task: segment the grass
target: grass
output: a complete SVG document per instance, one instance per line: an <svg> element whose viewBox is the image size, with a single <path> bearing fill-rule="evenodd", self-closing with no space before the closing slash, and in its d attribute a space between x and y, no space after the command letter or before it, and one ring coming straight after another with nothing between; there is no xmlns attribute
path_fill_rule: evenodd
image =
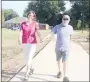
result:
<svg viewBox="0 0 90 82"><path fill-rule="evenodd" d="M18 46L18 39L19 31L13 31L9 29L2 28L2 58L9 58L14 56L15 53L17 55L22 52L21 51L19 44ZM11 55L12 55L12 56L11 57Z"/></svg>
<svg viewBox="0 0 90 82"><path fill-rule="evenodd" d="M89 35L89 31L85 30L84 30L82 34L82 30L75 30L74 33L74 35L77 35L79 37L87 37Z"/></svg>
<svg viewBox="0 0 90 82"><path fill-rule="evenodd" d="M80 42L86 41L89 36L89 31L85 30L84 30L82 34L82 30L75 30L72 36L72 39L78 41L82 41Z"/></svg>
<svg viewBox="0 0 90 82"><path fill-rule="evenodd" d="M89 31L85 30L84 30L82 34L82 30L75 30L72 36L72 40L78 44L88 53L89 53L89 41L87 39L89 36Z"/></svg>

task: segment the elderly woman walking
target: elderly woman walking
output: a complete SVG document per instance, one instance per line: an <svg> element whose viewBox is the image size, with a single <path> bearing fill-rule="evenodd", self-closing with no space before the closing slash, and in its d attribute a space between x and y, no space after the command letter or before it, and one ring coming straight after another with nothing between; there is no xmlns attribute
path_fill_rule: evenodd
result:
<svg viewBox="0 0 90 82"><path fill-rule="evenodd" d="M32 64L32 60L35 53L37 41L36 35L38 35L41 43L41 40L42 42L41 37L39 31L38 32L39 27L39 23L37 22L36 21L36 15L34 11L29 11L27 15L27 21L23 22L21 25L20 33L19 38L19 44L23 45L22 46L22 50L23 48L24 55L26 62L26 73L25 78L28 79L29 74L32 73L33 73Z"/></svg>

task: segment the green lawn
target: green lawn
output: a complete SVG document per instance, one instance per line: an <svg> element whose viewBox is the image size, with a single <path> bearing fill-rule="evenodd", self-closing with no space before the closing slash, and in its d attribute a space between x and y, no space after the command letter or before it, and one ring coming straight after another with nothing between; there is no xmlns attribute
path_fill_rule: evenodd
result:
<svg viewBox="0 0 90 82"><path fill-rule="evenodd" d="M74 35L77 35L79 37L87 37L89 35L89 31L85 30L84 30L82 34L82 30L74 30Z"/></svg>
<svg viewBox="0 0 90 82"><path fill-rule="evenodd" d="M84 30L82 34L82 30L74 30L74 32L72 36L73 39L82 39L80 40L85 39L88 37L89 37L89 31Z"/></svg>
<svg viewBox="0 0 90 82"><path fill-rule="evenodd" d="M89 40L86 39L89 38L89 29L88 31L84 30L82 34L82 30L75 30L72 37L72 40L78 44L88 53L89 53Z"/></svg>
<svg viewBox="0 0 90 82"><path fill-rule="evenodd" d="M2 58L7 57L11 57L9 55L13 54L12 55L12 57L15 53L16 55L19 54L21 51L20 46L18 44L18 39L19 31L11 31L13 30L3 28L2 31Z"/></svg>

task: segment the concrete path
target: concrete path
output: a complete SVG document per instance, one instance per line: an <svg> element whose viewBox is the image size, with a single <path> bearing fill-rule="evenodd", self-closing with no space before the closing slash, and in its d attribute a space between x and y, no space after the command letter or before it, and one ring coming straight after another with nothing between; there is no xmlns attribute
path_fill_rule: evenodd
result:
<svg viewBox="0 0 90 82"><path fill-rule="evenodd" d="M33 75L31 75L28 81L62 81L63 78L60 79L56 78L57 72L58 72L57 67L56 57L55 52L55 41L54 39L38 54L33 60L33 66L35 70ZM68 74L70 81L89 81L89 56L80 46L75 43L71 42L71 50L69 59L68 64ZM13 78L12 78L10 82L13 81L17 81L26 82L24 81L25 69L27 67L25 67Z"/></svg>

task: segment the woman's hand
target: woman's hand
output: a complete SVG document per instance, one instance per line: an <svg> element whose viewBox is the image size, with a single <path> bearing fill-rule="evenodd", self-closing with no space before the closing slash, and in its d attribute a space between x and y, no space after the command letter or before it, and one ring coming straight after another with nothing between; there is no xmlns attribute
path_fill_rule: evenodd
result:
<svg viewBox="0 0 90 82"><path fill-rule="evenodd" d="M40 43L44 42L42 41L44 40L40 39Z"/></svg>
<svg viewBox="0 0 90 82"><path fill-rule="evenodd" d="M19 40L18 39L18 44L21 45L23 43Z"/></svg>
<svg viewBox="0 0 90 82"><path fill-rule="evenodd" d="M22 30L21 30L19 35L18 38L18 44L21 45L22 43Z"/></svg>

